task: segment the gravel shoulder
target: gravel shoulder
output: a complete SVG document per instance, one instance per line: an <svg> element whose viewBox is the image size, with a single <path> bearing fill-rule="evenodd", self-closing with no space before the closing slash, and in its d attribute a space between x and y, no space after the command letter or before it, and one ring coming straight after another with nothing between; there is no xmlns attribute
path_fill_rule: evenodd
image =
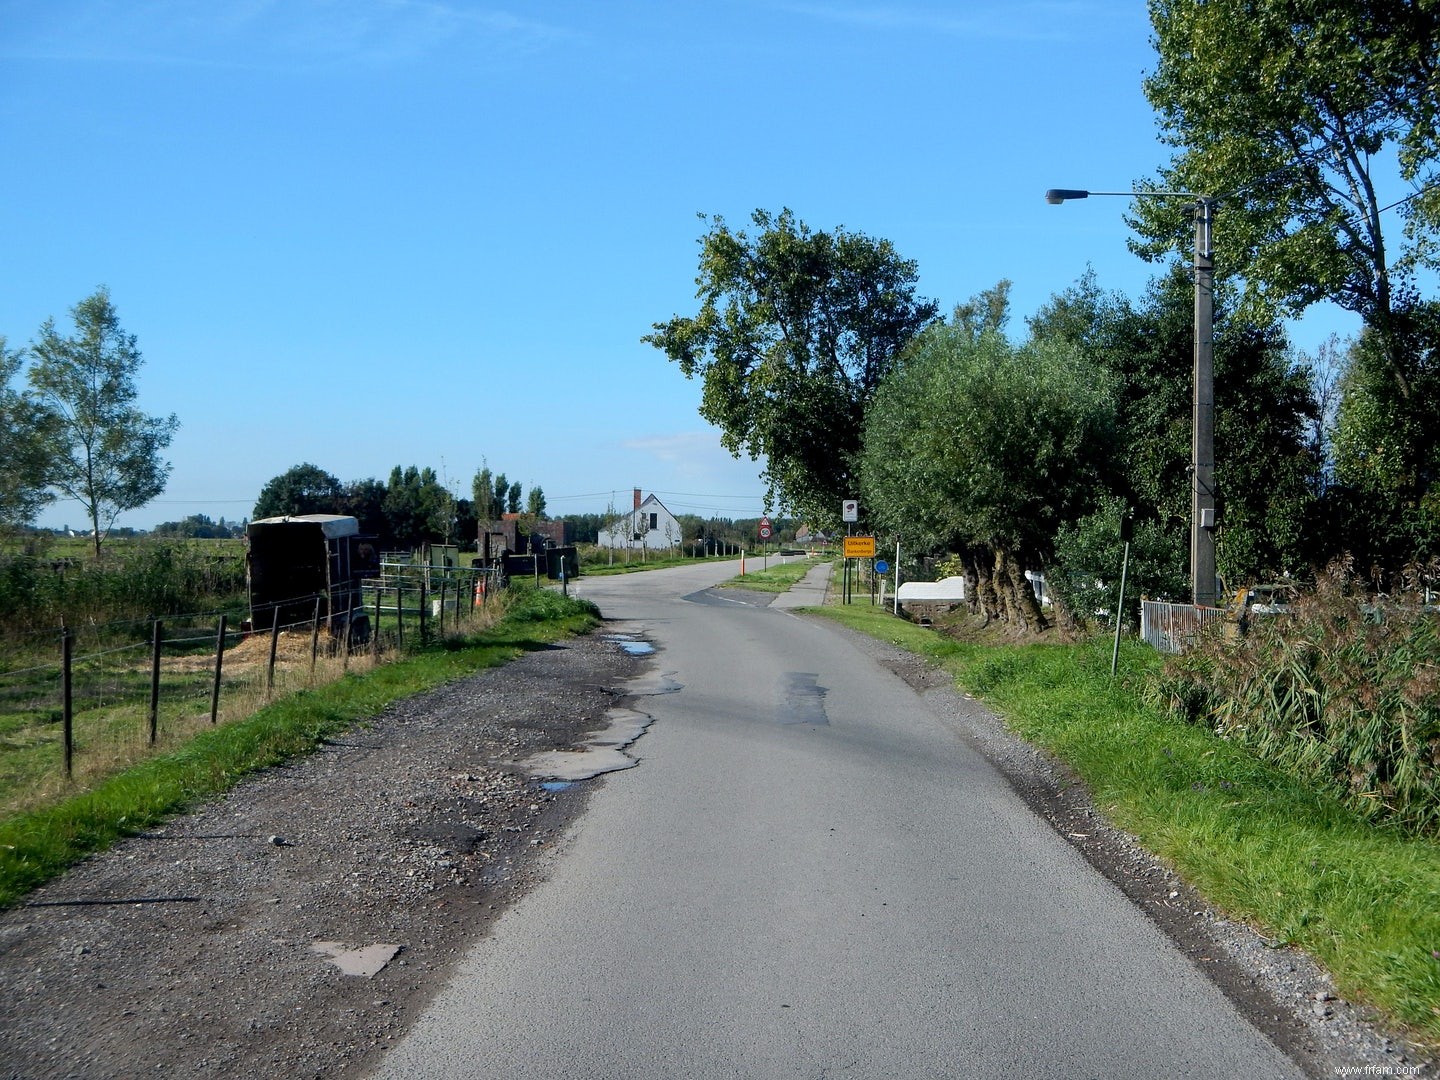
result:
<svg viewBox="0 0 1440 1080"><path fill-rule="evenodd" d="M369 1070L440 985L454 959L511 903L545 874L551 845L584 808L587 785L548 791L510 764L541 751L573 748L601 726L645 664L599 633L560 643L398 704L308 756L258 775L212 803L93 857L0 916L0 1074L12 1077L211 1077L268 1074L289 1077L355 1075Z"/></svg>
<svg viewBox="0 0 1440 1080"><path fill-rule="evenodd" d="M614 622L604 632L578 637L397 704L316 752L246 781L226 796L88 860L0 916L0 1075L14 1078L273 1075L291 1077L362 1075L374 1067L448 977L452 965L513 901L545 877L558 843L602 778L551 791L525 776L513 763L543 752L575 748L605 725L608 711L635 707L630 695L653 665L614 639ZM1103 820L1067 770L1013 735L927 661L859 634L838 630L904 680L1002 771L1027 802L1156 922L1238 1007L1311 1075L1333 1077L1344 1067L1362 1067L1356 1075L1435 1076L1419 1051L1376 1027L1367 1011L1338 999L1326 975L1302 954L1278 947L1213 911L1164 866Z"/></svg>

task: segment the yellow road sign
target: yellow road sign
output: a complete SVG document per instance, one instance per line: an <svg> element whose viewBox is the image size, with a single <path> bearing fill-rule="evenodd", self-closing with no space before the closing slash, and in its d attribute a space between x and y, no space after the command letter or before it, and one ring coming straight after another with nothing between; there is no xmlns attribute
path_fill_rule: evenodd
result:
<svg viewBox="0 0 1440 1080"><path fill-rule="evenodd" d="M876 553L876 541L874 536L848 536L843 538L842 550L844 558L873 558Z"/></svg>

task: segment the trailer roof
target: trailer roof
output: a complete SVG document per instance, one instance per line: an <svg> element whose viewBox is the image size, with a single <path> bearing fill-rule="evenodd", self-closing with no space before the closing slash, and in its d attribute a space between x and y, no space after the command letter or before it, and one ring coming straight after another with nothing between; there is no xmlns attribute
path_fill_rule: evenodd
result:
<svg viewBox="0 0 1440 1080"><path fill-rule="evenodd" d="M305 524L318 525L327 538L335 538L360 534L358 521L354 516L327 514L309 514L266 518L250 522L249 528L261 525Z"/></svg>

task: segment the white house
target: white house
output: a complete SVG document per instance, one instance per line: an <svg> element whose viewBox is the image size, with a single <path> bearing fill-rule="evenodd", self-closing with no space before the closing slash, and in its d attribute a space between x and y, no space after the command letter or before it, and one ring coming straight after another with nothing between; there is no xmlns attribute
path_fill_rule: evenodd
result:
<svg viewBox="0 0 1440 1080"><path fill-rule="evenodd" d="M643 498L639 488L634 490L634 505L630 512L615 519L598 533L598 546L609 548L642 548L648 550L667 550L678 547L683 539L681 527L678 521L653 494Z"/></svg>

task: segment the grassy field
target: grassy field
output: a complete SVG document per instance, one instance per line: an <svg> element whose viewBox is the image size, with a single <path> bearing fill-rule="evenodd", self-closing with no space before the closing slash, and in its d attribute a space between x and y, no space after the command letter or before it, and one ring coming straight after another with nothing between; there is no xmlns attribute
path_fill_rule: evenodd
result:
<svg viewBox="0 0 1440 1080"><path fill-rule="evenodd" d="M1017 733L1068 763L1087 785L1098 808L1233 918L1247 922L1278 945L1298 945L1326 966L1344 998L1377 1007L1392 1024L1432 1050L1440 1046L1440 844L1367 823L1335 800L1259 761L1252 753L1195 725L1171 719L1142 703L1141 687L1159 669L1159 654L1135 641L1122 644L1119 675L1111 680L1109 642L1074 645L986 645L961 643L866 606L826 607L825 616L939 662L968 691L988 704Z"/></svg>

